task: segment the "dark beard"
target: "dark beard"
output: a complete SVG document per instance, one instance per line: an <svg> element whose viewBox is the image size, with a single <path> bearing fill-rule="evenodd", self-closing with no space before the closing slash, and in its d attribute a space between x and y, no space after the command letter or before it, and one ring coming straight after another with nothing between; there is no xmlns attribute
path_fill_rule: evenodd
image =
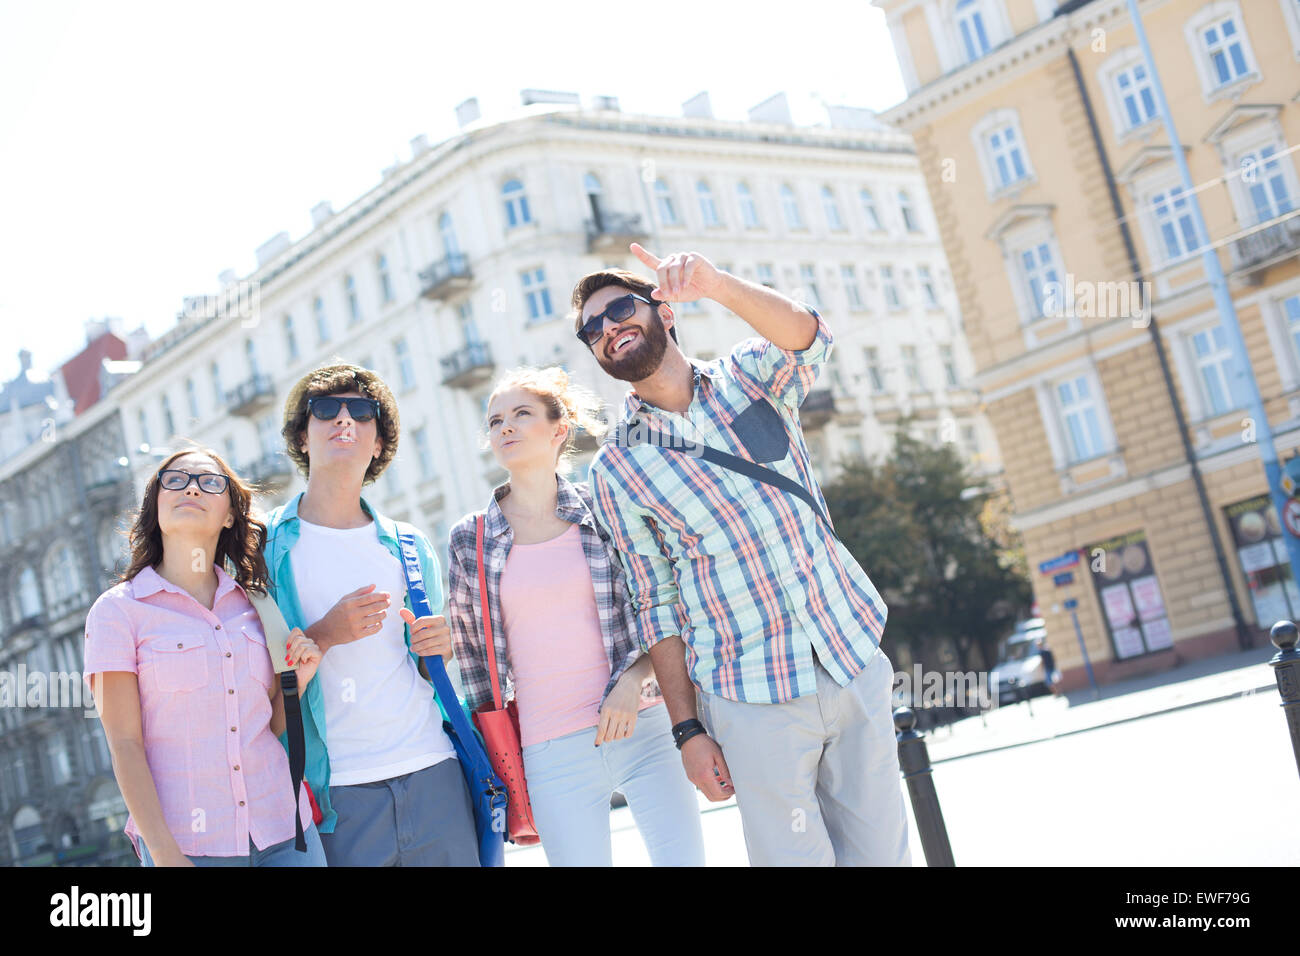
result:
<svg viewBox="0 0 1300 956"><path fill-rule="evenodd" d="M613 378L633 383L645 380L657 371L662 362L667 343L667 334L661 318L656 308L642 333L642 341L633 345L630 353L608 361L603 355L604 347L602 343L597 359L602 368Z"/></svg>

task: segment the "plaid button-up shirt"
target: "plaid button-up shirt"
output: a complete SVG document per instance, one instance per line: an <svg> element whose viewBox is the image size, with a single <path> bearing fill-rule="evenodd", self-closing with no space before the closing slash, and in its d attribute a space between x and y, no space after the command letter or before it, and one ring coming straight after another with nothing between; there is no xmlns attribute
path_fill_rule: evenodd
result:
<svg viewBox="0 0 1300 956"><path fill-rule="evenodd" d="M821 317L809 307L819 325L811 347L791 352L758 337L739 343L727 357L707 363L694 362L693 400L684 415L656 408L629 391L622 427L649 429L649 441L626 448L608 439L595 455L590 474L597 518L609 531L626 568L639 641L647 649L667 637L680 635L687 648L687 666L693 682L707 693L742 702L779 703L815 692L815 659L843 686L848 684L877 653L888 610L866 573L806 503L776 488L694 457L655 446L654 433L709 445L741 457L759 462L808 488L825 513L825 501L811 468L797 411L830 353L832 335ZM738 435L731 423L754 402L770 402L778 413L756 434Z"/></svg>
<svg viewBox="0 0 1300 956"><path fill-rule="evenodd" d="M592 516L590 489L584 484L574 484L557 474L557 517L579 526L579 535L591 577L605 653L612 673L601 698L601 704L625 671L643 654L634 634L624 572L617 554ZM483 625L476 549L475 514L466 515L449 533L449 588L448 619L453 633L454 653L468 705L472 711L493 699L487 660L485 630ZM506 630L500 602L500 582L513 542L513 530L497 503L510 492L509 482L495 489L485 514L484 564L499 683L504 702L512 697Z"/></svg>

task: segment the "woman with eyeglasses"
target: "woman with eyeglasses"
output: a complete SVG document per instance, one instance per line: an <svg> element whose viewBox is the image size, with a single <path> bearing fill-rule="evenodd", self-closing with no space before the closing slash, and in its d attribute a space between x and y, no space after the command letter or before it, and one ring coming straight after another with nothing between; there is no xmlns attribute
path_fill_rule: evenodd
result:
<svg viewBox="0 0 1300 956"><path fill-rule="evenodd" d="M125 830L145 866L325 866L325 858L306 787L295 800L285 749L277 738L285 726L283 701L259 617L246 592L265 593L267 576L262 551L267 529L251 513L251 491L214 451L196 448L170 455L150 479L130 534L131 560L119 583L99 597L87 616L84 672L89 679L111 753L116 779L130 814ZM321 656L317 645L295 628L286 655L303 688L312 679ZM308 851L295 850L295 811L300 815Z"/></svg>
<svg viewBox="0 0 1300 956"><path fill-rule="evenodd" d="M457 662L471 709L494 705L483 605L491 623L498 686L504 696L511 683L518 714L526 783L537 831L551 866L612 866L610 802L614 790L624 794L645 843L651 863L657 866L703 866L703 839L697 799L673 745L669 719L660 697L642 695L653 676L650 657L638 648L622 565L602 528L595 522L589 486L564 479L578 427L599 433L598 396L570 384L562 368L514 370L496 385L487 405L487 440L497 461L510 475L495 491L485 511L465 516L450 533L449 608ZM484 528L480 567L477 526L481 518Z"/></svg>

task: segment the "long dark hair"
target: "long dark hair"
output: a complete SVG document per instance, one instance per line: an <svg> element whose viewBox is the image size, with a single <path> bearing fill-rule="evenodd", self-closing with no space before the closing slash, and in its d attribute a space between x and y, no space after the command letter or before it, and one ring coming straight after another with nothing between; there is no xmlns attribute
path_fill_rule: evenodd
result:
<svg viewBox="0 0 1300 956"><path fill-rule="evenodd" d="M251 514L252 493L250 488L215 451L198 445L175 452L163 461L147 483L142 503L129 533L130 561L121 577L122 581L130 580L146 567L156 567L163 559L163 543L158 518L159 473L186 454L200 454L210 458L229 480L227 492L234 521L231 527L221 529L213 561L214 566L223 566L244 589L265 593L268 577L263 552L267 532L266 525Z"/></svg>

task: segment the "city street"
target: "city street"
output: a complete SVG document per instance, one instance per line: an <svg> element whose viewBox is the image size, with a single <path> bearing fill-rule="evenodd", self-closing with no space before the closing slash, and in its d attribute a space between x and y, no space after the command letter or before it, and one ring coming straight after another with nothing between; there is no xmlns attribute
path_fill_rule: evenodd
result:
<svg viewBox="0 0 1300 956"><path fill-rule="evenodd" d="M936 784L957 864L1007 866L1293 866L1300 862L1300 828L1295 825L1294 808L1300 784L1277 694L1269 691L995 752L945 761L935 767ZM747 865L738 811L732 803L711 806L701 799L708 861L710 866ZM615 865L648 865L648 857L626 807L611 813ZM543 849L508 850L507 866L545 866ZM925 863L908 807L914 864Z"/></svg>

